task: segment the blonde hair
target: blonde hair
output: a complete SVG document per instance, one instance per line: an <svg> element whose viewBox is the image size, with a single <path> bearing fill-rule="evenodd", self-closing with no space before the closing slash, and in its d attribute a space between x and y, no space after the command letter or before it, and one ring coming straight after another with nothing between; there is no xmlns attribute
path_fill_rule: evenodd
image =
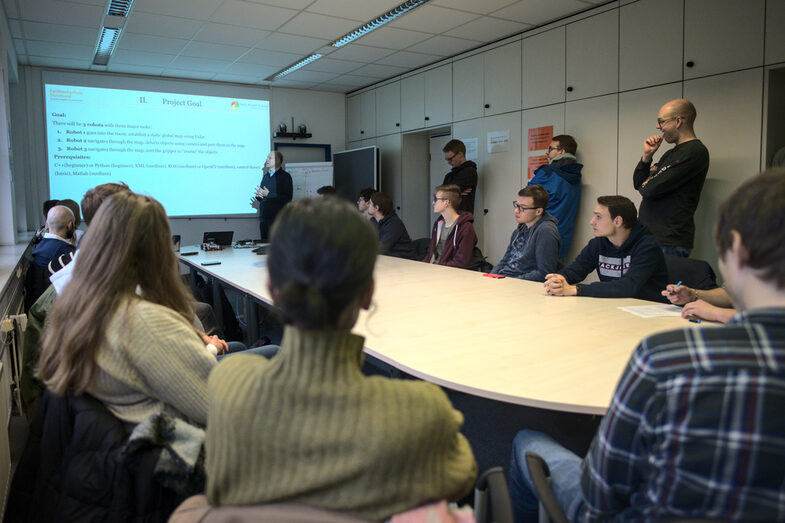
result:
<svg viewBox="0 0 785 523"><path fill-rule="evenodd" d="M193 321L193 298L180 280L175 257L171 248L170 231L164 207L154 199L127 191L118 193L105 200L98 210L82 243L70 283L56 300L45 327L38 375L51 391L62 396L67 393L80 394L87 389L95 372L97 352L103 340L105 330L121 303L128 298L140 298L169 308L179 313L189 322ZM137 297L137 287L141 290L141 295Z"/></svg>

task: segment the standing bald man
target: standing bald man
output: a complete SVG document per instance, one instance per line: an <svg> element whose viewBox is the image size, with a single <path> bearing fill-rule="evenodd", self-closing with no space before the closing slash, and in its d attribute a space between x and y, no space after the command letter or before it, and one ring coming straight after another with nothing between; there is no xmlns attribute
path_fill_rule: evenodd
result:
<svg viewBox="0 0 785 523"><path fill-rule="evenodd" d="M659 110L656 128L663 134L651 136L644 140L642 157L634 172L633 179L635 189L643 196L638 218L647 225L666 254L688 257L693 247L695 229L693 216L699 202L701 192L709 166L709 151L695 135L693 128L697 113L692 103L685 99L676 99L666 103ZM652 164L654 154L659 148L663 141L676 145L663 154L657 163Z"/></svg>

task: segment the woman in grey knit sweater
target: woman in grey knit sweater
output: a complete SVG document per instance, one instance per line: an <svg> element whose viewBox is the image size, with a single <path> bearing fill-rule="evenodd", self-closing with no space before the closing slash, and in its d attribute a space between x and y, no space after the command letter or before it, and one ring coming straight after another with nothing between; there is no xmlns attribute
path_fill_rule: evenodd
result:
<svg viewBox="0 0 785 523"><path fill-rule="evenodd" d="M171 245L169 224L164 209L155 199L130 192L117 193L102 203L82 243L70 283L56 300L45 329L39 366L39 376L51 391L59 395L88 393L101 401L117 417L130 424L137 424L152 414L164 410L199 425L207 422L207 375L217 363L193 326L192 298L180 279Z"/></svg>

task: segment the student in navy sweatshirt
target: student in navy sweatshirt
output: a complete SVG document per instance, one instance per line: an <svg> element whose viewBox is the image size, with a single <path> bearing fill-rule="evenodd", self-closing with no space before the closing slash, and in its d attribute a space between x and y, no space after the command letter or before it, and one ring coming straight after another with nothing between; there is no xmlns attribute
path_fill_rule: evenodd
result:
<svg viewBox="0 0 785 523"><path fill-rule="evenodd" d="M614 298L635 298L663 302L661 290L667 282L667 271L664 256L659 245L647 227L637 219L637 212L633 203L625 196L599 196L591 222L595 236L581 252L572 264L557 273L546 275L545 290L549 295L564 296L584 296ZM579 283L596 268L600 281L589 284Z"/></svg>

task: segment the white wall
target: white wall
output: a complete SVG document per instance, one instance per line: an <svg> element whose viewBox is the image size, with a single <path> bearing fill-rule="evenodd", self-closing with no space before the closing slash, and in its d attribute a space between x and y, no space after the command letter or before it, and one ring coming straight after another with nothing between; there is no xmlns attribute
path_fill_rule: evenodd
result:
<svg viewBox="0 0 785 523"><path fill-rule="evenodd" d="M17 182L12 190L16 204L16 212L9 210L0 216L0 231L5 227L20 232L34 230L44 223L40 204L49 198L44 130L42 74L53 69L19 66L19 83L10 85L11 129L13 137L14 172ZM337 93L198 81L154 78L137 75L125 75L79 71L56 70L77 75L89 75L95 80L115 80L122 77L135 89L146 81L165 82L178 91L206 94L234 89L238 91L258 90L261 98L269 98L271 102L271 126L274 130L280 121L286 121L289 127L293 116L296 124L305 123L312 138L303 140L273 139L274 143L298 144L303 143L329 144L333 151L345 149L345 96ZM204 231L235 230L235 239L258 238L258 219L250 215L234 218L177 218L170 221L173 234L181 234L182 246L200 242ZM249 200L253 189L249 187ZM249 213L256 212L249 206ZM0 146L0 151L8 149ZM2 191L6 195L12 191Z"/></svg>

